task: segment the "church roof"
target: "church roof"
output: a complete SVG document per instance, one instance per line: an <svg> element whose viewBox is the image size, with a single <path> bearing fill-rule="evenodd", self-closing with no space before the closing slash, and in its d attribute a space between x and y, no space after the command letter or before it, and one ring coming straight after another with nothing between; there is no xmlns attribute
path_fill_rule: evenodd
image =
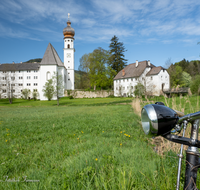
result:
<svg viewBox="0 0 200 190"><path fill-rule="evenodd" d="M15 71L30 70L38 70L40 66L40 63L18 63L10 64L6 63L8 64L1 64L0 67L0 71Z"/></svg>
<svg viewBox="0 0 200 190"><path fill-rule="evenodd" d="M51 43L49 43L46 50L42 60L40 64L41 65L53 65L64 66L61 60L53 46L52 47Z"/></svg>
<svg viewBox="0 0 200 190"><path fill-rule="evenodd" d="M154 65L150 63L150 67L148 64L148 61L141 61L143 62L138 62L138 66L136 68L136 63L133 63L128 65L115 76L114 80L118 79L129 78L133 78L141 76L141 75L144 71L146 67L154 68L155 67Z"/></svg>

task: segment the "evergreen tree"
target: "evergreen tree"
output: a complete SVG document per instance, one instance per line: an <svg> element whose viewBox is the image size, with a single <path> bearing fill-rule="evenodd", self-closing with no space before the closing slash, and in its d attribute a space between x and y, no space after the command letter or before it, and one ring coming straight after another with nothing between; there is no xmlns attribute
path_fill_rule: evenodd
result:
<svg viewBox="0 0 200 190"><path fill-rule="evenodd" d="M126 65L127 61L124 57L124 52L126 51L123 43L119 41L118 36L117 38L114 34L114 36L111 40L111 42L109 46L110 50L110 53L109 64L113 70L115 70L117 74L120 70L122 70Z"/></svg>

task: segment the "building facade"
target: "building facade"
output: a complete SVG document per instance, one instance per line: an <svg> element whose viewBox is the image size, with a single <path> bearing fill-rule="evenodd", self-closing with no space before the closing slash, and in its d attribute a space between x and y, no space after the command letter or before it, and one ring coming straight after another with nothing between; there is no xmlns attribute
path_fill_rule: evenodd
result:
<svg viewBox="0 0 200 190"><path fill-rule="evenodd" d="M64 55L64 64L61 60L53 46L49 43L46 50L44 55L40 63L20 63L4 64L0 64L0 94L1 98L8 98L11 96L18 98L22 97L22 89L30 89L30 98L32 98L31 93L37 91L39 95L37 99L44 100L48 100L44 95L43 89L46 82L53 77L56 73L61 76L62 76L63 86L64 87L61 93L64 97L64 90L74 90L74 51L75 53L74 46L74 40L75 30L71 27L71 23L68 18L67 27L63 29L64 41L64 49L63 47ZM55 95L52 99L56 99Z"/></svg>
<svg viewBox="0 0 200 190"><path fill-rule="evenodd" d="M156 67L148 61L144 61L140 62L136 61L135 63L130 64L127 66L116 75L114 79L114 95L117 96L134 96L134 94L135 86L139 83L141 83L145 88L146 94L158 96L162 94L162 91L165 91L170 89L170 77L167 71L167 70L160 66Z"/></svg>

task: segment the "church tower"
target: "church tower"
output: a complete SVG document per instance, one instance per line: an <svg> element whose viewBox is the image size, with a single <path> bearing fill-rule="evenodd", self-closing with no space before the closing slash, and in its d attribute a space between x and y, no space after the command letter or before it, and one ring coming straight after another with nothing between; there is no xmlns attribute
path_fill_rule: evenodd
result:
<svg viewBox="0 0 200 190"><path fill-rule="evenodd" d="M66 87L67 90L74 90L74 56L75 49L74 48L74 39L75 31L71 26L70 17L69 19L70 15L68 12L68 16L67 27L66 26L63 30L64 40L64 66L66 67L67 71L65 79L66 81L67 86Z"/></svg>

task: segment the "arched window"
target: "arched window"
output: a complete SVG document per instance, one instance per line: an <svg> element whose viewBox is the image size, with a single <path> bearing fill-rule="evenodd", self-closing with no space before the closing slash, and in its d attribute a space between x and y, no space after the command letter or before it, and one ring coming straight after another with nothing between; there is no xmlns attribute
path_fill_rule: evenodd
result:
<svg viewBox="0 0 200 190"><path fill-rule="evenodd" d="M68 48L70 48L70 44L68 44Z"/></svg>
<svg viewBox="0 0 200 190"><path fill-rule="evenodd" d="M46 80L49 80L51 77L51 75L49 71L48 71L46 75Z"/></svg>

